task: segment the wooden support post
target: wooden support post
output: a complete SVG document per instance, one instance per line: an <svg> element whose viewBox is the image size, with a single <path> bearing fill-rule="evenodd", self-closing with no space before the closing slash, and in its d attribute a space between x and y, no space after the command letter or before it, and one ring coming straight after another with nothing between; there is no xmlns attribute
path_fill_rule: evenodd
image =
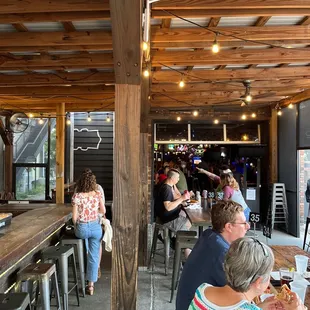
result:
<svg viewBox="0 0 310 310"><path fill-rule="evenodd" d="M149 98L150 80L148 79L142 79L142 86L141 103L142 101L141 109L140 148L141 152L140 157L140 180L141 184L140 189L140 196L141 200L139 206L140 206L139 219L139 266L147 266L148 253L147 248L148 250L148 226L150 210L150 193L151 189L150 186L151 182L150 178L151 174L150 168L151 156L151 148L149 144L150 126L150 120L149 116L150 110L150 102Z"/></svg>
<svg viewBox="0 0 310 310"><path fill-rule="evenodd" d="M113 201L113 221L114 231L112 259L111 310L136 310L137 290L137 276L139 241L139 212L141 212L140 201L140 188L141 184L140 177L140 130L141 108L141 66L142 58L141 45L142 29L141 25L142 11L142 0L125 1L121 0L110 0L110 7L112 26L113 52L115 75L115 114L114 131L115 135L114 146L114 178Z"/></svg>
<svg viewBox="0 0 310 310"><path fill-rule="evenodd" d="M64 164L65 142L65 103L59 103L56 107L56 203L64 203Z"/></svg>
<svg viewBox="0 0 310 310"><path fill-rule="evenodd" d="M10 193L12 192L13 182L13 137L12 133L5 130L5 128L9 128L9 121L10 117L6 116L5 120L6 126L4 126L2 121L0 120L1 121L0 126L0 133L2 137L5 144L5 149L4 153L5 161L5 191Z"/></svg>
<svg viewBox="0 0 310 310"><path fill-rule="evenodd" d="M276 183L278 180L278 120L277 111L272 109L269 130L269 135L270 139L269 144L269 150L270 170L270 183Z"/></svg>

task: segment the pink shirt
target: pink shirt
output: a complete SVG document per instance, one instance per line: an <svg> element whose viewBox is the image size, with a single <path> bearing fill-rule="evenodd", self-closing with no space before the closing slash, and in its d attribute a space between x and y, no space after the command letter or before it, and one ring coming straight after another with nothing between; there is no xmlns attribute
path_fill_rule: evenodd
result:
<svg viewBox="0 0 310 310"><path fill-rule="evenodd" d="M96 192L96 194L91 196L85 195L87 193L75 193L72 198L72 204L73 206L77 206L77 210L78 214L77 222L88 222L98 220L98 212L100 204L100 199L102 199L102 195L100 192Z"/></svg>

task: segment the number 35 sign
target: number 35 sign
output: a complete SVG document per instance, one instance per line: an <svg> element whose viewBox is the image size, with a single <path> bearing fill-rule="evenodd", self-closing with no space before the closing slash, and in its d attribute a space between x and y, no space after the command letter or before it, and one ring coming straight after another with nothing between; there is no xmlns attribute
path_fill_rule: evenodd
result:
<svg viewBox="0 0 310 310"><path fill-rule="evenodd" d="M249 216L249 220L251 223L255 223L256 224L260 222L260 213L251 212Z"/></svg>

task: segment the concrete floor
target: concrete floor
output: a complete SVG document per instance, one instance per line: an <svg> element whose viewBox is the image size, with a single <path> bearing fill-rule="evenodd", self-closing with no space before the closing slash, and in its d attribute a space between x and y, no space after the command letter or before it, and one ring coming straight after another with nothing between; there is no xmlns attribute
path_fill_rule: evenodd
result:
<svg viewBox="0 0 310 310"><path fill-rule="evenodd" d="M158 241L158 251L155 257L152 271L139 271L138 278L138 291L137 310L175 310L175 296L173 302L174 303L169 303L170 297L170 290L172 271L172 258L170 262L171 267L167 276L164 275L164 269L163 248L162 244ZM76 309L106 310L110 309L111 272L111 256L106 253L102 262L102 276L95 286L95 294L81 299L81 303L80 307L76 307L77 304L75 296L71 294L69 301L69 309ZM294 245L302 247L302 238L297 238L279 231L273 231L272 239L266 239L259 230L257 233L259 240L270 245Z"/></svg>

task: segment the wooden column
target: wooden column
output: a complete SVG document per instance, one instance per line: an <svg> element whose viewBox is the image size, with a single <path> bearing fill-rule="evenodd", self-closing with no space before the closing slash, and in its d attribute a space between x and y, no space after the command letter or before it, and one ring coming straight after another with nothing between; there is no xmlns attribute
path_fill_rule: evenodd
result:
<svg viewBox="0 0 310 310"><path fill-rule="evenodd" d="M56 107L56 203L64 203L64 166L65 144L65 103L58 103Z"/></svg>
<svg viewBox="0 0 310 310"><path fill-rule="evenodd" d="M115 77L116 84L115 89L114 156L114 178L113 201L113 221L114 231L112 259L111 310L136 310L137 288L137 279L139 236L140 189L141 185L140 178L140 130L141 108L141 41L142 31L141 27L142 7L141 0L124 1L120 0L110 0L110 7L112 26L113 50Z"/></svg>
<svg viewBox="0 0 310 310"><path fill-rule="evenodd" d="M139 261L138 259L139 266L147 266L148 254L148 229L147 231L149 220L150 209L151 173L150 169L151 155L151 151L152 149L149 144L150 126L151 121L149 117L150 109L150 100L147 98L149 97L150 81L149 79L143 79L142 84L142 102L141 109L140 148L141 152L140 157L140 180L141 184L140 189L140 195L141 199L140 203L139 234Z"/></svg>
<svg viewBox="0 0 310 310"><path fill-rule="evenodd" d="M270 172L270 183L276 183L278 180L278 117L277 112L276 110L272 110L269 128L269 152Z"/></svg>

